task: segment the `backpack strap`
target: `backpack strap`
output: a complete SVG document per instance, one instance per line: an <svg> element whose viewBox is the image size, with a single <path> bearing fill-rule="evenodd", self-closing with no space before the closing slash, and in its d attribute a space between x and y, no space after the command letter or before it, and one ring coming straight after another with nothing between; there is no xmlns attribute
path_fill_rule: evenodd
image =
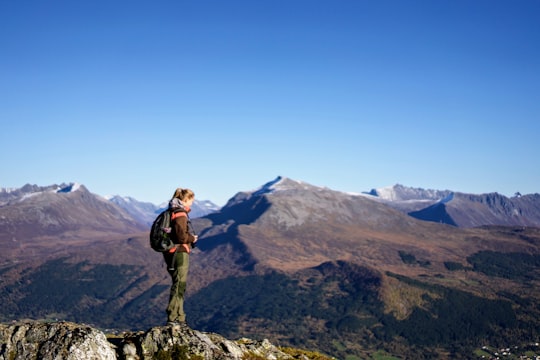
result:
<svg viewBox="0 0 540 360"><path fill-rule="evenodd" d="M187 217L187 213L183 211L178 211L173 213L172 213L171 217L171 221L179 217L183 216Z"/></svg>

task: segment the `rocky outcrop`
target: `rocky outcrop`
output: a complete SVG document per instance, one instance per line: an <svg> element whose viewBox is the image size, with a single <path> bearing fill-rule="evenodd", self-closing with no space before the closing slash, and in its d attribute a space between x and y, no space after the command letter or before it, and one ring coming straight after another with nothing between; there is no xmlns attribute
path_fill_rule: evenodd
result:
<svg viewBox="0 0 540 360"><path fill-rule="evenodd" d="M89 326L67 322L48 323L32 322L26 322L18 324L0 325L0 360L54 359L59 360L114 360L187 359L243 359L250 355L258 358L273 359L292 359L290 355L285 354L267 340L257 341L246 339L242 339L235 341L228 340L217 334L200 332L185 326L165 326L155 327L145 332L130 332L117 336L107 336L102 332Z"/></svg>
<svg viewBox="0 0 540 360"><path fill-rule="evenodd" d="M105 360L112 360L117 358L114 349L108 341L104 333L90 327L67 322L51 323L28 322L20 324L0 325L0 360L54 359L59 360L90 360L94 359Z"/></svg>

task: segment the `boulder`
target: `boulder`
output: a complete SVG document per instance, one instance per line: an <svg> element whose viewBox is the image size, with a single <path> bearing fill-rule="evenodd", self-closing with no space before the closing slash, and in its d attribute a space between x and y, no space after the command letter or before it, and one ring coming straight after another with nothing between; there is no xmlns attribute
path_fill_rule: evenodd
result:
<svg viewBox="0 0 540 360"><path fill-rule="evenodd" d="M36 322L26 322L12 325L0 325L0 360L54 359L59 360L113 360L117 358L114 348L107 339L104 333L91 327L67 322L46 323Z"/></svg>
<svg viewBox="0 0 540 360"><path fill-rule="evenodd" d="M102 332L89 326L68 322L59 322L49 323L29 321L20 323L0 326L0 360L18 360L43 359L66 360L139 360L162 359L196 359L239 360L250 357L278 360L293 358L266 340L258 341L243 338L235 341L229 340L218 334L201 332L192 329L187 326L162 326L154 327L146 331L130 332L108 337Z"/></svg>
<svg viewBox="0 0 540 360"><path fill-rule="evenodd" d="M256 355L262 358L275 360L280 359L291 359L292 357L284 353L267 340L257 341L243 338L239 340L233 341L227 339L218 334L201 332L192 329L187 326L161 326L152 328L145 332L125 333L118 345L117 353L120 360L149 360L159 358L169 358L168 354L173 358L210 359L227 360L239 360L250 354Z"/></svg>

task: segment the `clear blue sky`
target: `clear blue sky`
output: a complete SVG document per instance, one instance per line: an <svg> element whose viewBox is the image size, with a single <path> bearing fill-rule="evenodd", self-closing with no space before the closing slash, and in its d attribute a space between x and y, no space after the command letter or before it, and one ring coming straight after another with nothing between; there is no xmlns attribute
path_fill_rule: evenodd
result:
<svg viewBox="0 0 540 360"><path fill-rule="evenodd" d="M379 0L310 0L75 1L0 0L0 187L20 187L27 183L42 185L77 181L99 195L117 194L155 203L166 201L177 187L191 187L198 197L222 205L238 191L252 190L280 175L341 191L359 192L400 183L406 186L474 193L498 192L507 196L540 192L540 0L455 0L395 1Z"/></svg>

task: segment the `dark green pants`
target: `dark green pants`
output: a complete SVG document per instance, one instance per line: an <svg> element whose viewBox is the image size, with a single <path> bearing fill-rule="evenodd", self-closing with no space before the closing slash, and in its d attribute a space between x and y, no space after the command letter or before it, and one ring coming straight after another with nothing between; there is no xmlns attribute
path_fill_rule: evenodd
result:
<svg viewBox="0 0 540 360"><path fill-rule="evenodd" d="M164 254L168 269L169 274L171 275L172 281L170 292L169 302L167 310L168 321L175 322L184 322L186 317L184 311L184 296L186 289L189 264L189 254L177 251L175 254Z"/></svg>

